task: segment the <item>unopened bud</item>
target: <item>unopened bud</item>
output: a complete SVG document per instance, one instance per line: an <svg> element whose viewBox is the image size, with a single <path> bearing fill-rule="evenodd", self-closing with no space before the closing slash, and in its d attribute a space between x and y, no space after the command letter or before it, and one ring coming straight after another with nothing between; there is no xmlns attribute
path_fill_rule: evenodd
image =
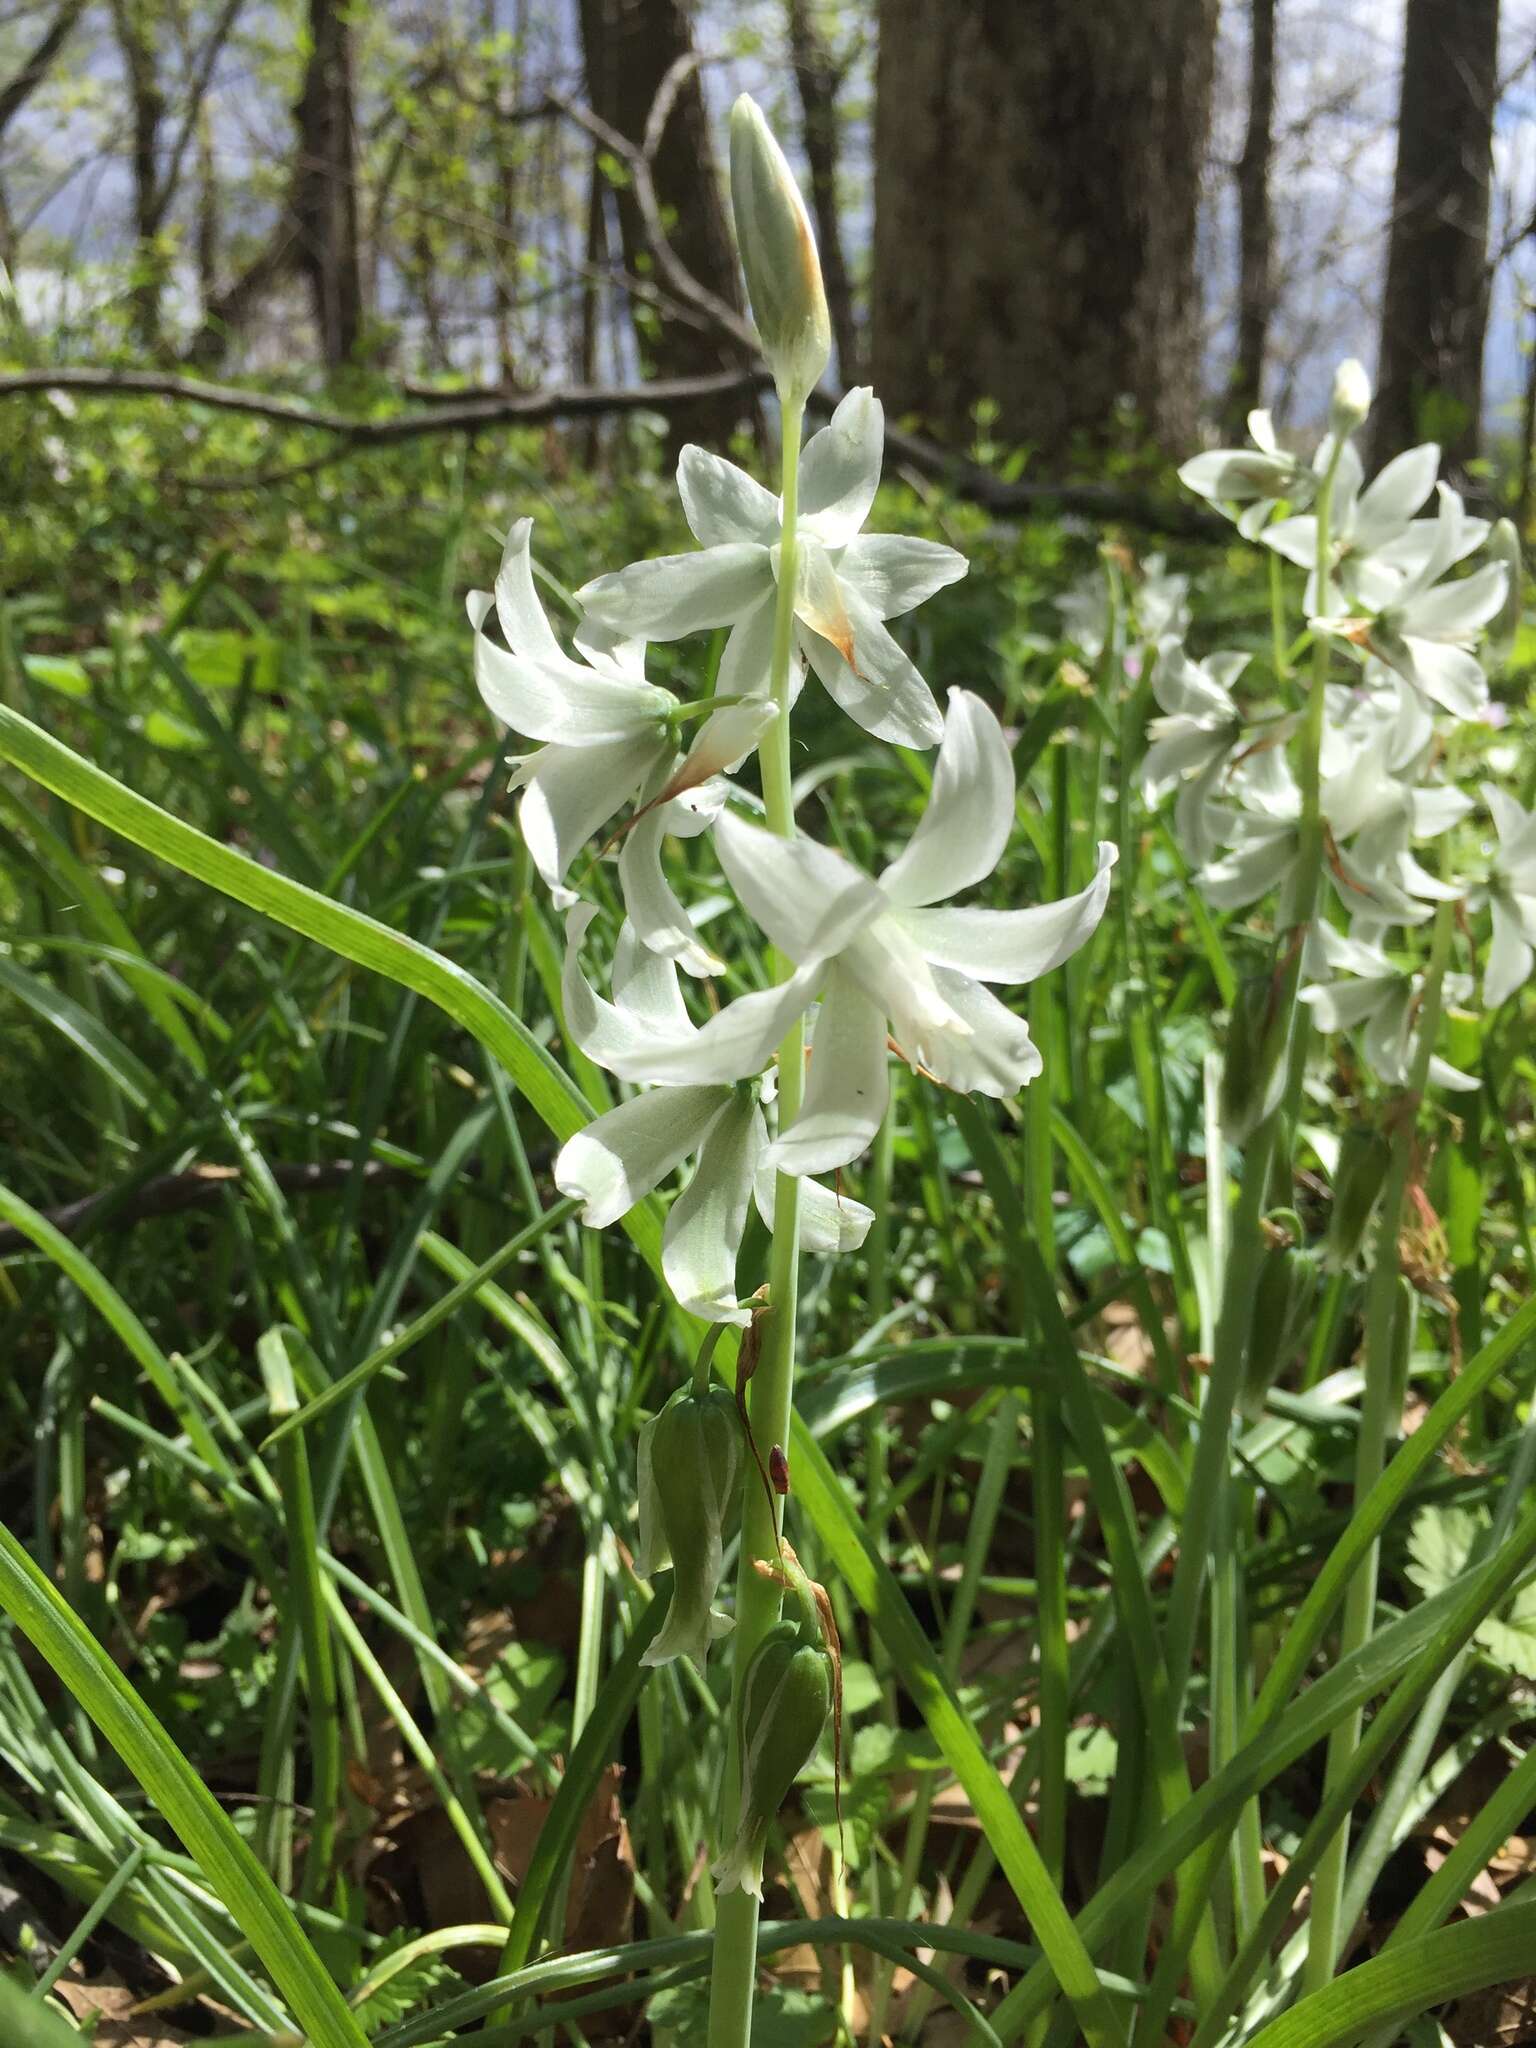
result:
<svg viewBox="0 0 1536 2048"><path fill-rule="evenodd" d="M640 1432L638 1451L640 1541L636 1572L647 1577L671 1564L674 1585L666 1620L642 1658L646 1665L659 1665L686 1653L703 1671L710 1643L732 1630L733 1620L713 1607L722 1572L724 1544L738 1503L743 1454L741 1427L731 1394L716 1385L699 1394L690 1386L680 1390Z"/></svg>
<svg viewBox="0 0 1536 2048"><path fill-rule="evenodd" d="M713 1869L717 1891L743 1890L761 1900L764 1846L767 1829L821 1739L832 1703L833 1660L817 1629L808 1628L803 1621L781 1621L763 1640L749 1663L742 1683L738 1719L742 1779L738 1829L731 1847Z"/></svg>
<svg viewBox="0 0 1536 2048"><path fill-rule="evenodd" d="M1358 1256L1390 1167L1391 1145L1379 1131L1355 1128L1343 1134L1333 1181L1333 1202L1323 1262L1330 1271L1341 1271L1352 1265Z"/></svg>
<svg viewBox="0 0 1536 2048"><path fill-rule="evenodd" d="M1488 626L1488 650L1492 664L1500 668L1507 662L1513 650L1522 617L1524 571L1521 545L1514 523L1507 517L1497 520L1487 545L1490 559L1504 564L1508 571L1508 581L1503 605Z"/></svg>
<svg viewBox="0 0 1536 2048"><path fill-rule="evenodd" d="M779 1497L787 1497L790 1490L790 1473L788 1457L783 1447L776 1443L770 1449L768 1461L768 1473L773 1490Z"/></svg>
<svg viewBox="0 0 1536 2048"><path fill-rule="evenodd" d="M1241 1408L1246 1421L1257 1421L1268 1393L1288 1363L1310 1313L1317 1277L1316 1260L1301 1247L1302 1229L1294 1211L1278 1211L1265 1221L1270 1240L1262 1257L1255 1287Z"/></svg>
<svg viewBox="0 0 1536 2048"><path fill-rule="evenodd" d="M1340 364L1335 374L1329 420L1330 432L1339 440L1350 434L1366 419L1372 400L1371 386L1363 365L1357 359L1351 358Z"/></svg>
<svg viewBox="0 0 1536 2048"><path fill-rule="evenodd" d="M753 314L782 402L801 404L826 369L831 347L830 324L817 251L806 207L796 180L759 107L743 93L732 110L730 155L731 195L739 250Z"/></svg>
<svg viewBox="0 0 1536 2048"><path fill-rule="evenodd" d="M1223 1130L1229 1139L1241 1143L1277 1106L1285 1088L1285 1056L1289 1022L1277 977L1269 972L1243 978L1233 1000L1223 1063L1220 1102Z"/></svg>

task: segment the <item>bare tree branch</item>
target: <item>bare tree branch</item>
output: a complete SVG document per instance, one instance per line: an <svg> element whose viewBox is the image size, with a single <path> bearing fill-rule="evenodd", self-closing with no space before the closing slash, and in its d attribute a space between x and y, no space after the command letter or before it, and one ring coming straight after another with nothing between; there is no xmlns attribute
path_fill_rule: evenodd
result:
<svg viewBox="0 0 1536 2048"><path fill-rule="evenodd" d="M16 73L0 90L0 136L4 132L30 96L42 82L84 8L84 0L63 0L41 39Z"/></svg>
<svg viewBox="0 0 1536 2048"><path fill-rule="evenodd" d="M160 372L78 367L28 370L0 375L0 399L57 390L126 397L156 396L266 420L277 426L326 432L356 449L393 446L428 435L645 411L662 413L703 400L752 397L771 388L771 376L764 367L626 386L569 386L529 392L481 390L456 393L430 405L418 386L414 394L424 401L415 409L386 417L360 418L277 396ZM886 445L891 461L1004 519L1026 516L1052 506L1089 517L1192 538L1223 539L1231 531L1219 517L1181 501L1112 485L1007 481L922 437L887 426ZM836 395L817 390L808 401L810 411L825 418L836 405ZM217 488L233 487L233 480L219 480Z"/></svg>

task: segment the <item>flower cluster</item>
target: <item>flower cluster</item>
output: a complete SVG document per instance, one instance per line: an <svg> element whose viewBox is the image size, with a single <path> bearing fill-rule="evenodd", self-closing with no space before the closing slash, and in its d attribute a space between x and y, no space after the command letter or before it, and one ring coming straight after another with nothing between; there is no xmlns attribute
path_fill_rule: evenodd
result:
<svg viewBox="0 0 1536 2048"><path fill-rule="evenodd" d="M1190 655L1179 632L1159 640L1150 686L1158 708L1140 776L1151 803L1173 794L1176 835L1208 903L1237 910L1275 896L1277 928L1304 943L1302 999L1323 1031L1358 1030L1370 1067L1389 1085L1406 1085L1412 1064L1422 976L1404 948L1440 905L1486 896L1493 909L1493 942L1483 972L1484 1002L1501 1003L1528 977L1536 952L1536 825L1512 800L1485 786L1500 849L1483 884L1451 873L1434 847L1477 808L1452 771L1474 752L1464 728L1486 720L1490 699L1484 660L1519 615L1519 559L1512 532L1468 515L1459 494L1439 478L1440 449L1429 443L1397 456L1369 484L1351 436L1370 405L1364 374L1351 362L1340 369L1328 431L1309 464L1281 449L1268 414L1251 416L1252 449L1212 450L1183 465L1181 479L1277 557L1306 571L1301 603L1309 634L1351 658L1349 680L1319 680L1313 712L1286 700L1290 679L1278 655L1263 689L1247 687L1266 667L1245 650ZM1448 1088L1477 1084L1436 1060L1429 1075ZM1448 975L1442 994L1453 1003L1471 995L1471 978Z"/></svg>
<svg viewBox="0 0 1536 2048"><path fill-rule="evenodd" d="M535 867L565 915L563 1022L568 1041L632 1092L565 1144L554 1177L595 1229L611 1224L691 1161L687 1181L667 1211L661 1259L677 1303L710 1323L748 1324L755 1288L738 1282L737 1263L752 1208L772 1227L788 1184L801 1248L826 1257L859 1246L873 1219L867 1207L814 1175L842 1174L870 1146L887 1108L889 1057L949 1089L1010 1097L1041 1067L1026 1025L994 990L1030 982L1082 946L1103 916L1116 849L1102 845L1091 881L1063 901L997 911L955 901L991 877L1013 830L1016 793L1009 737L979 695L953 688L941 706L890 625L966 573L964 556L931 540L865 532L882 473L884 412L870 389L851 390L793 460L803 400L826 362L825 313L802 204L760 115L745 102L733 118L733 192L751 298L784 409L789 464L778 496L734 464L697 446L682 450L676 482L697 550L636 563L585 583L570 647L561 643L537 593L530 520L513 526L493 592L470 596L476 682L492 714L535 746L513 762L520 828ZM808 673L869 738L936 753L927 807L906 845L874 876L795 828L787 722ZM725 884L768 943L723 959L704 933L747 930L684 900L665 864L668 839L706 837ZM690 703L646 678L648 644L726 633L708 696ZM598 906L575 887L613 846L624 917L601 965ZM703 1658L715 1621L702 1580L659 1649ZM735 776L761 748L763 799ZM718 1513L709 1542L689 1541L718 1564Z"/></svg>

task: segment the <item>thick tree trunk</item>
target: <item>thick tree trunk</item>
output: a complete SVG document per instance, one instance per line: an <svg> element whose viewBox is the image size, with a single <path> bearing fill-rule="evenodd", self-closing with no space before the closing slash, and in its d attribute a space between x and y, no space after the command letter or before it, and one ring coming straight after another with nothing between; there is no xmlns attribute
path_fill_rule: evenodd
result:
<svg viewBox="0 0 1536 2048"><path fill-rule="evenodd" d="M1196 420L1200 357L1195 237L1214 62L1215 0L883 0L877 73L873 371L888 406L955 440L967 439L978 402L996 403L996 431L1057 462L1077 443L1124 433L1116 402L1129 398L1144 430L1169 447L1187 446Z"/></svg>
<svg viewBox="0 0 1536 2048"><path fill-rule="evenodd" d="M1239 212L1239 277L1235 351L1225 407L1228 436L1241 440L1248 411L1260 405L1273 297L1270 181L1276 84L1275 59L1275 0L1250 0L1248 115L1245 142L1237 173Z"/></svg>
<svg viewBox="0 0 1536 2048"><path fill-rule="evenodd" d="M1497 92L1498 0L1408 0L1399 111L1397 163L1382 319L1377 398L1372 417L1373 451L1379 462L1428 435L1440 440L1453 464L1463 464L1477 453L1481 425L1482 367L1490 281L1487 255L1493 114Z"/></svg>
<svg viewBox="0 0 1536 2048"><path fill-rule="evenodd" d="M328 369L339 369L354 356L362 332L363 306L358 228L356 141L352 65L352 27L344 0L309 0L310 56L297 113L299 157L291 202L297 223L297 261L309 284L324 362Z"/></svg>
<svg viewBox="0 0 1536 2048"><path fill-rule="evenodd" d="M810 173L811 196L829 313L836 345L839 379L845 390L860 382L860 352L850 281L842 243L838 193L840 144L837 99L842 77L816 21L811 0L788 0L789 38L803 114L803 142Z"/></svg>
<svg viewBox="0 0 1536 2048"><path fill-rule="evenodd" d="M691 21L684 0L579 0L588 94L593 111L631 142L641 143L655 99L673 66L692 54ZM695 72L683 79L652 163L656 196L670 223L670 240L681 262L701 284L730 305L741 306L737 267L699 78ZM636 339L645 370L656 377L694 376L742 366L742 346L690 308L677 308L665 297L660 303L632 300ZM632 191L620 183L614 192L626 270L632 275L654 282L656 268ZM742 415L739 405L731 402L695 410L686 424L697 438L727 436Z"/></svg>

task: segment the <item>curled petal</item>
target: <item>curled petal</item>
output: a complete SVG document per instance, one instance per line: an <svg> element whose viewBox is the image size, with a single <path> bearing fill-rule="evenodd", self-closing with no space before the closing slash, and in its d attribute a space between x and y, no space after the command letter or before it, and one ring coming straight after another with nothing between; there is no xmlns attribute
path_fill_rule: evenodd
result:
<svg viewBox="0 0 1536 2048"><path fill-rule="evenodd" d="M808 1177L800 1179L797 1215L800 1250L812 1256L830 1258L862 1247L874 1219L872 1209L837 1190L828 1188ZM769 1151L759 1168L753 1194L758 1210L769 1230L773 1229L777 1177Z"/></svg>
<svg viewBox="0 0 1536 2048"><path fill-rule="evenodd" d="M1081 892L1055 902L1009 913L977 909L913 909L895 913L922 953L932 962L987 982L1028 983L1054 968L1085 944L1102 918L1119 849L1112 842L1101 841L1094 876Z"/></svg>
<svg viewBox="0 0 1536 2048"><path fill-rule="evenodd" d="M884 1115L888 1094L886 1017L850 974L834 965L828 975L813 1037L804 1099L793 1123L780 1135L770 1154L774 1166L789 1174L826 1172L848 1164L869 1147Z"/></svg>
<svg viewBox="0 0 1536 2048"><path fill-rule="evenodd" d="M672 693L634 678L620 677L582 666L558 654L555 665L497 647L480 628L490 609L491 600L478 591L468 597L469 616L477 628L474 638L474 670L477 689L490 710L509 729L533 739L588 746L652 733L678 703Z"/></svg>
<svg viewBox="0 0 1536 2048"><path fill-rule="evenodd" d="M604 1228L618 1220L661 1183L682 1161L697 1150L732 1099L728 1087L667 1087L648 1090L600 1117L569 1139L555 1160L554 1179L562 1194L584 1200L581 1221L590 1228Z"/></svg>
<svg viewBox="0 0 1536 2048"><path fill-rule="evenodd" d="M663 1273L680 1307L708 1321L746 1325L752 1313L736 1299L735 1268L758 1167L768 1142L761 1112L751 1095L735 1095L706 1134L693 1175L667 1215L662 1248Z"/></svg>
<svg viewBox="0 0 1536 2048"><path fill-rule="evenodd" d="M927 807L905 850L884 872L880 884L892 904L918 907L949 898L991 874L1003 852L1013 823L1015 778L1008 744L995 714L972 692L952 690Z"/></svg>
<svg viewBox="0 0 1536 2048"><path fill-rule="evenodd" d="M615 740L593 745L547 745L523 761L518 775L525 792L519 808L519 826L539 874L557 892L577 852L636 792L670 751L671 741L645 738Z"/></svg>

